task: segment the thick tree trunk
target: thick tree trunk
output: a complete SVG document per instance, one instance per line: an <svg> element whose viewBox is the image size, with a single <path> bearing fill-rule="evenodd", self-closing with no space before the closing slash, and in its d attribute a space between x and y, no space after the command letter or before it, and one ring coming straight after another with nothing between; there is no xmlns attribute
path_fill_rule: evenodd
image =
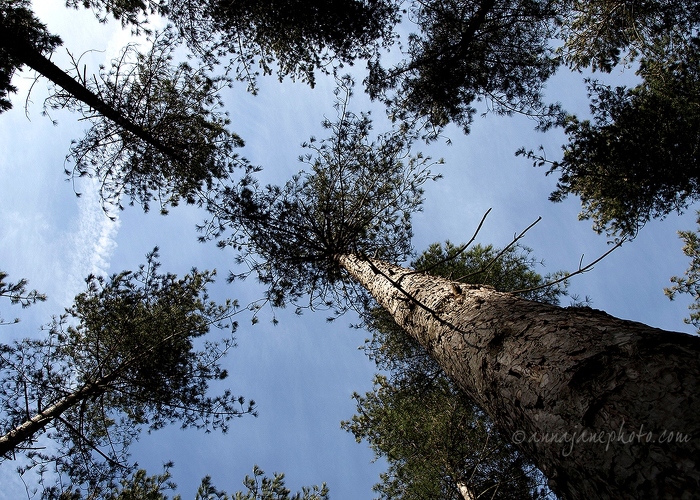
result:
<svg viewBox="0 0 700 500"><path fill-rule="evenodd" d="M618 319L590 308L563 308L530 301L487 287L464 285L371 259L347 255L337 257L339 263L386 308L400 325L429 351L446 373L486 411L506 435L528 455L550 479L552 489L566 499L693 498L700 492L700 337L660 330L638 323Z"/></svg>

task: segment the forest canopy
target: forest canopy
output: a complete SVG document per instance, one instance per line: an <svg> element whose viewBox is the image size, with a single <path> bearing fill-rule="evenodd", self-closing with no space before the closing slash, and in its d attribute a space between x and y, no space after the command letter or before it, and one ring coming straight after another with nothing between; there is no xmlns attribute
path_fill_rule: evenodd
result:
<svg viewBox="0 0 700 500"><path fill-rule="evenodd" d="M580 318L547 320L546 325L619 321L589 308L588 300L553 308L567 286L564 273L538 274L531 249L517 245L500 249L482 244L432 246L417 256L416 245L469 231L493 199L509 212L492 232L502 246L530 211L543 210L550 235L528 242L550 258L552 253L568 261L596 235L582 236L565 204L543 209L536 200L578 198L583 218L611 242L624 243L637 265L619 262L598 278L604 298L629 281L629 293L597 305L621 317L641 315L645 323L657 308L639 298L651 285L639 276L665 274L668 298L692 300L688 324L698 327L697 231L680 231L683 257L691 264L670 269L639 236L660 226L650 223L697 208L697 147L700 145L699 9L693 2L619 0L66 0L66 16L94 21L106 33L117 25L127 45L84 55L73 27L26 0L0 0L0 120L7 124L0 167L0 326L13 332L0 344L4 427L0 447L5 467L17 459L21 470L39 472L27 494L124 497L137 490L163 496L171 490L169 469L153 477L130 457L130 445L147 431L177 425L207 432L257 410L253 403L232 395L238 380L221 357L234 344L233 336L212 337L211 327L242 312L253 324L266 317L269 306L273 324L288 316L281 309L292 304L292 313L330 310L329 321L357 311L374 338L365 348L382 370L370 392L356 396L358 419L343 424L389 462L376 491L388 499L430 490L430 496L464 498L465 494L541 498L545 472L552 488L563 496L619 487L590 472L603 453L587 456L592 468L568 468L556 451L514 446L509 439L527 411L540 411L555 420L562 407L589 408L576 422L601 425L596 389L587 387L581 365L612 379L635 370L636 359L644 359L650 370L678 374L682 387L693 387L694 365L682 357L624 359L604 342L587 342L582 350L532 340L526 367L502 360L518 357L518 334L549 339L547 327L535 320L546 315ZM453 341L453 352L480 344L453 336L458 320L446 317L477 296L475 310L502 299L512 305L489 321L510 321L509 311L539 307L531 321L484 340L482 369L464 375L471 353L459 364L436 347ZM247 359L241 379L270 388L273 400L286 400L285 387L311 367L310 354L260 335L253 345L271 356L284 349L289 367L262 375L267 357ZM137 272L111 273L111 257L154 237L177 249L178 275L159 272L153 253ZM21 309L61 294L75 296L71 281L80 269L89 286L41 331L10 330ZM34 206L55 202L38 180L54 179L52 171L70 180L81 211L96 198L111 222L80 214L80 233L75 218L63 205L52 206L50 215L32 216ZM187 267L201 259L225 270L250 302L241 309L212 283L214 274ZM290 496L279 472L267 477L258 468L245 480L241 499L273 493ZM42 123L17 122L23 104L28 117L38 96L57 133L41 135ZM568 380L577 400L553 405L546 387L553 376ZM516 173L501 152L517 151L552 178ZM411 321L401 323L404 308L443 322L416 332ZM299 405L274 416L279 432L310 410ZM74 136L53 171L42 155L59 148L67 129ZM552 89L563 74L584 80L586 88ZM171 217L154 224L150 215L126 208L133 203ZM288 177L298 151L290 142L299 132L302 143L299 172ZM316 379L337 384L338 358ZM224 498L211 479L201 482L202 494ZM319 403L307 388L308 405L322 415L332 406ZM302 489L296 498L327 497L327 489ZM695 475L658 487L687 488ZM650 419L683 403L671 398ZM480 375L494 376L487 385L470 385ZM618 392L630 402L633 383ZM194 252L195 219L202 244ZM669 353L682 343L670 334ZM209 301L207 289L217 289L217 303ZM224 251L212 257L210 241ZM38 177L33 162L47 167Z"/></svg>

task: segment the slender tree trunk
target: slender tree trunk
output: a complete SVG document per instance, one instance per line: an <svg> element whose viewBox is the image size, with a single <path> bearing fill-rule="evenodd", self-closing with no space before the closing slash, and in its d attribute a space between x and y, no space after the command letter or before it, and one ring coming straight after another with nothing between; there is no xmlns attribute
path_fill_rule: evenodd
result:
<svg viewBox="0 0 700 500"><path fill-rule="evenodd" d="M463 500L476 500L477 498L472 489L466 484L462 482L458 482L457 487Z"/></svg>
<svg viewBox="0 0 700 500"><path fill-rule="evenodd" d="M117 378L119 373L115 372L109 376L104 377L97 382L88 383L84 385L79 389L69 394L16 427L0 437L0 457L4 456L11 453L22 445L32 441L35 436L54 420L59 417L70 408L79 404L86 399L97 396L106 392L109 384Z"/></svg>
<svg viewBox="0 0 700 500"><path fill-rule="evenodd" d="M399 324L423 345L447 373L538 466L549 479L552 489L566 499L693 498L700 492L700 337L655 329L639 323L621 320L589 308L563 308L530 301L483 286L464 285L371 259L342 254L336 260L390 312Z"/></svg>
<svg viewBox="0 0 700 500"><path fill-rule="evenodd" d="M136 124L73 78L53 63L18 34L0 24L0 46L10 54L60 87L76 99L82 102L100 114L155 148L162 153L175 160L179 157L174 150L164 144L143 128Z"/></svg>
<svg viewBox="0 0 700 500"><path fill-rule="evenodd" d="M0 437L0 456L4 456L9 453L15 450L22 444L32 440L34 436L48 425L52 421L58 417L67 410L95 393L96 386L88 385L70 394L47 408Z"/></svg>

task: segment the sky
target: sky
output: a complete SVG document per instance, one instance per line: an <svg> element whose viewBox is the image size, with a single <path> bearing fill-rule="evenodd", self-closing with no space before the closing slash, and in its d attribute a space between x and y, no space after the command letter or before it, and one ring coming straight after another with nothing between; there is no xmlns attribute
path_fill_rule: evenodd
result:
<svg viewBox="0 0 700 500"><path fill-rule="evenodd" d="M323 313L307 312L300 316L277 310L278 326L272 325L270 311L263 311L257 326L242 321L237 333L238 345L224 361L231 376L212 390L227 388L258 403L259 417L234 420L228 435L167 428L145 436L132 448L133 458L152 474L161 472L163 462L174 461L173 477L184 499L192 498L202 477L210 474L216 487L233 492L256 463L268 473L284 472L292 492L304 485L327 483L334 500L371 499L371 488L386 465L373 461L372 451L340 428L340 422L354 415L352 393L370 391L375 367L359 348L368 334L349 327L356 319L351 313L328 325ZM51 120L41 114L47 83L41 79L33 86L26 113L24 103L32 83L26 70L14 79L20 93L13 97L14 109L0 116L0 267L14 280L27 277L31 287L47 294L50 300L23 310L0 302L0 315L6 319L20 317L20 324L1 327L2 340L41 335L40 327L70 304L89 274L109 274L137 267L154 246L159 246L163 271L184 274L192 268L217 269L219 278L210 291L214 299L236 298L243 304L260 296L261 291L253 281L226 285L228 270L235 270L232 253L198 241L195 227L206 215L193 207L178 207L165 216L128 206L112 221L103 214L94 184L88 181L75 185L65 179L64 162L71 140L80 138L84 125L68 112L51 111ZM414 216L414 246L418 252L436 241L467 242L486 211L492 209L476 241L502 247L538 217L543 217L523 241L546 266L540 271L572 270L597 258L609 249L606 238L592 232L590 221L578 221L579 202L574 197L555 205L546 200L557 180L513 154L521 145L532 149L543 143L549 155L556 156L564 139L555 131L544 135L534 131L534 123L524 118L487 116L476 120L468 137L454 127L445 131L452 143L439 142L414 148L446 162L438 169L444 178L426 186L424 210ZM585 274L572 278L571 293L592 298L592 306L615 316L669 330L693 332L682 320L688 315L686 297L670 302L662 293L671 276L682 274L688 265L676 232L695 228L695 207L685 214L649 223L635 240L622 246ZM248 95L242 83L222 93L232 120L231 128L247 142L241 153L254 164L263 165L262 182L283 183L299 169L300 144L311 136L324 137L319 122L334 115L333 79L320 79L316 88L271 77L261 79L259 96ZM95 49L84 58L89 73L112 58L131 36L114 22L99 24L89 12L65 10L59 1L35 1L37 16L65 41L53 61L66 63L65 47L76 54ZM561 73L549 83L547 97L582 115L588 109L581 74ZM359 84L351 108L357 112L372 109L378 134L388 126L381 109L363 96ZM0 498L19 498L25 490L14 474L2 469ZM634 77L629 71L609 77L628 82Z"/></svg>

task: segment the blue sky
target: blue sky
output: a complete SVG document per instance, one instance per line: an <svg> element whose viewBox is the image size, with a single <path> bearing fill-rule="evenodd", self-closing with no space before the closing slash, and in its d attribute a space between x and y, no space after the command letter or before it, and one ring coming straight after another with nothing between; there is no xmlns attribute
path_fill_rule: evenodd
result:
<svg viewBox="0 0 700 500"><path fill-rule="evenodd" d="M160 472L163 462L175 461L174 478L184 499L192 498L200 479L209 473L218 487L234 492L255 463L268 472L285 472L290 489L326 481L335 500L369 499L384 464L372 462L372 452L339 428L340 420L351 418L355 408L350 394L370 390L374 366L358 348L368 334L348 327L356 319L350 314L329 325L323 313L298 315L282 310L279 325L271 325L269 312L262 312L260 324L252 326L243 320L237 334L238 344L225 361L231 375L222 385L258 402L259 418L246 417L235 422L226 436L169 428L144 437L132 450L134 459L152 473ZM24 310L0 304L1 315L7 319L20 315L22 323L0 329L4 339L42 334L38 328L70 303L88 273L111 273L136 268L155 245L161 246L162 270L183 274L193 267L218 270L220 279L212 289L213 298L238 298L242 304L261 295L253 281L226 286L225 276L234 266L232 253L196 241L195 226L205 215L190 207L177 207L166 217L129 207L113 222L103 215L94 187L89 181L77 186L84 196L77 199L62 170L71 139L79 138L83 125L69 112L53 112L57 127L40 114L47 83L40 80L34 87L26 117L23 104L30 83L26 70L15 80L21 91L14 97L15 108L0 117L0 268L13 279L28 278L31 286L49 295L49 302ZM443 179L427 186L424 210L414 218L415 248L419 251L434 241L468 241L486 209L493 208L477 240L502 246L539 216L543 218L524 241L547 266L542 271L575 270L582 256L584 265L608 250L605 237L594 234L588 221L577 221L578 199L554 205L546 200L556 181L513 154L518 147L545 145L550 156L558 153L562 135L534 133L534 123L525 118L478 117L468 137L452 127L445 132L454 144L437 143L422 148L429 156L444 157ZM669 301L662 293L671 275L680 275L688 265L675 231L695 228L693 208L686 215L649 223L636 240L615 251L591 271L572 280L571 292L594 299L592 305L613 315L670 330L692 332L684 322L688 300ZM260 174L265 182L282 183L299 169L300 144L314 134L322 138L321 119L333 116L333 81L321 79L316 88L268 77L262 80L259 96L246 95L243 83L223 93L232 121L231 128L247 142L241 154L266 169ZM112 57L130 37L113 22L99 25L89 12L65 10L60 2L36 1L36 12L75 54L92 48L102 51L88 55L88 72ZM583 113L587 110L582 75L561 74L552 79L548 92L568 109ZM24 489L9 471L0 471L0 498L14 498ZM358 87L352 106L358 112L372 106ZM386 126L381 107L374 107L377 133ZM65 48L60 48L53 60L65 61ZM627 80L631 74L613 75Z"/></svg>

